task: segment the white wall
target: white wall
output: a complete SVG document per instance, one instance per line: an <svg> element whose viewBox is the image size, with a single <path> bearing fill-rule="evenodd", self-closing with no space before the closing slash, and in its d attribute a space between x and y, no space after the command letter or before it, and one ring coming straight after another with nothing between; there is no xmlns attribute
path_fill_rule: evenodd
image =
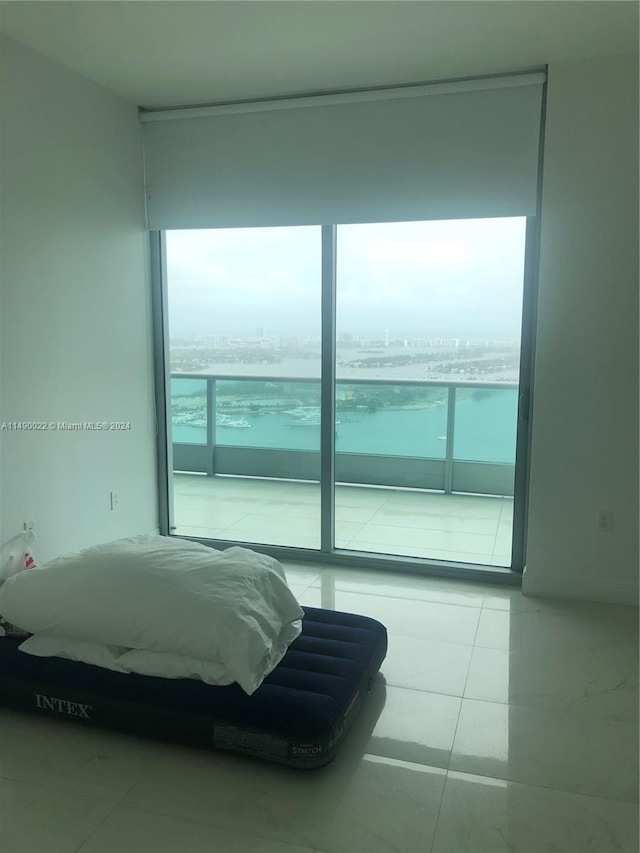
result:
<svg viewBox="0 0 640 853"><path fill-rule="evenodd" d="M549 71L547 122L544 172L541 259L527 565L522 589L528 593L630 603L637 600L638 585L638 57L551 64ZM599 509L613 510L612 533L598 532L596 522Z"/></svg>
<svg viewBox="0 0 640 853"><path fill-rule="evenodd" d="M98 86L5 37L1 44L2 77L1 196L1 380L3 421L129 421L132 429L125 432L2 432L2 541L17 533L25 520L35 520L41 560L102 540L157 529L147 244L144 228L141 138L136 109ZM115 512L110 511L109 491L118 489L121 503Z"/></svg>

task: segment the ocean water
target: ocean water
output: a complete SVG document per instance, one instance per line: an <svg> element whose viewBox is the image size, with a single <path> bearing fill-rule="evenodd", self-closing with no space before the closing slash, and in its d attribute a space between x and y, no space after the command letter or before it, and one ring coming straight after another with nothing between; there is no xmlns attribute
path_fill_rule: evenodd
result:
<svg viewBox="0 0 640 853"><path fill-rule="evenodd" d="M418 409L387 409L374 412L359 412L338 413L336 451L341 452L444 459L446 450L447 405ZM516 389L479 390L457 400L455 410L454 459L471 461L515 463L518 393ZM297 420L290 414L251 414L241 415L232 414L234 418L244 417L251 425L250 430L216 425L215 440L217 444L237 447L320 450L320 425L292 426ZM174 423L173 442L206 444L206 428ZM181 383L187 383L190 394L201 389L195 385L198 380L172 380L173 393L183 393ZM203 394L206 386L202 381Z"/></svg>

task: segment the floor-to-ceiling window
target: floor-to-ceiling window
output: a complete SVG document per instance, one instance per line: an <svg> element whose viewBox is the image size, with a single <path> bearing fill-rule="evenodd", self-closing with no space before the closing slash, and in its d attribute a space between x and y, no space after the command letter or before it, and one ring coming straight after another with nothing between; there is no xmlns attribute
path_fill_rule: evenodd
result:
<svg viewBox="0 0 640 853"><path fill-rule="evenodd" d="M165 233L170 426L173 533L200 538L330 552L389 555L397 558L503 567L519 564L512 549L526 228L526 218L488 219L338 225L326 263L335 265L334 324L322 307L323 258L320 227L183 230ZM333 422L323 426L321 382L332 384ZM333 445L334 466L322 466L322 456ZM321 363L335 365L333 376L322 376ZM322 442L322 430L333 426L332 442ZM323 343L332 349L330 361L321 359ZM332 471L332 483L321 483L322 471ZM325 290L334 286L325 273Z"/></svg>
<svg viewBox="0 0 640 853"><path fill-rule="evenodd" d="M147 221L152 236L158 373L157 396L172 417L160 419L161 529L222 543L244 542L290 555L354 564L373 559L394 566L482 567L495 573L522 566L530 372L545 75L543 69L488 78L411 83L390 88L209 105L201 108L143 111Z"/></svg>

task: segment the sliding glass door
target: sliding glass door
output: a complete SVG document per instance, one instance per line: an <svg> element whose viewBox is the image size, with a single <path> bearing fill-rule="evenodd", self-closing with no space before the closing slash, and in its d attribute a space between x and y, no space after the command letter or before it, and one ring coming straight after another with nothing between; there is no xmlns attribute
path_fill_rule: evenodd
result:
<svg viewBox="0 0 640 853"><path fill-rule="evenodd" d="M321 231L318 227L172 231L166 233L166 256L173 471L173 532L178 535L315 549L320 547L320 367Z"/></svg>
<svg viewBox="0 0 640 853"><path fill-rule="evenodd" d="M514 495L527 467L521 458L516 477L516 440L521 387L521 338L527 221L524 217L487 219L165 232L164 276L168 359L171 533L225 543L238 542L331 559L366 559L367 555L387 555L390 561L506 567L521 565L521 554L512 555Z"/></svg>
<svg viewBox="0 0 640 853"><path fill-rule="evenodd" d="M336 428L337 435L336 546L345 549L476 564L511 566L511 552L526 231L526 218L345 225L337 227L337 343ZM349 519L360 527L340 528Z"/></svg>

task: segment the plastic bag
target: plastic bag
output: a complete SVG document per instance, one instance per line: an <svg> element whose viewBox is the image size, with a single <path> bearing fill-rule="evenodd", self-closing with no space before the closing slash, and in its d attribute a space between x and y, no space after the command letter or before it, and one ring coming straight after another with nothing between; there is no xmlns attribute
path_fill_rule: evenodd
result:
<svg viewBox="0 0 640 853"><path fill-rule="evenodd" d="M3 545L0 551L0 584L19 572L31 568L37 568L37 562L33 549L33 543L35 536L33 530L25 530L15 536Z"/></svg>
<svg viewBox="0 0 640 853"><path fill-rule="evenodd" d="M31 530L25 530L15 536L3 545L0 551L0 586L11 577L18 573L27 569L37 568L38 564L33 549L33 543L36 534ZM3 619L0 614L0 637L8 636L29 637L29 633Z"/></svg>

